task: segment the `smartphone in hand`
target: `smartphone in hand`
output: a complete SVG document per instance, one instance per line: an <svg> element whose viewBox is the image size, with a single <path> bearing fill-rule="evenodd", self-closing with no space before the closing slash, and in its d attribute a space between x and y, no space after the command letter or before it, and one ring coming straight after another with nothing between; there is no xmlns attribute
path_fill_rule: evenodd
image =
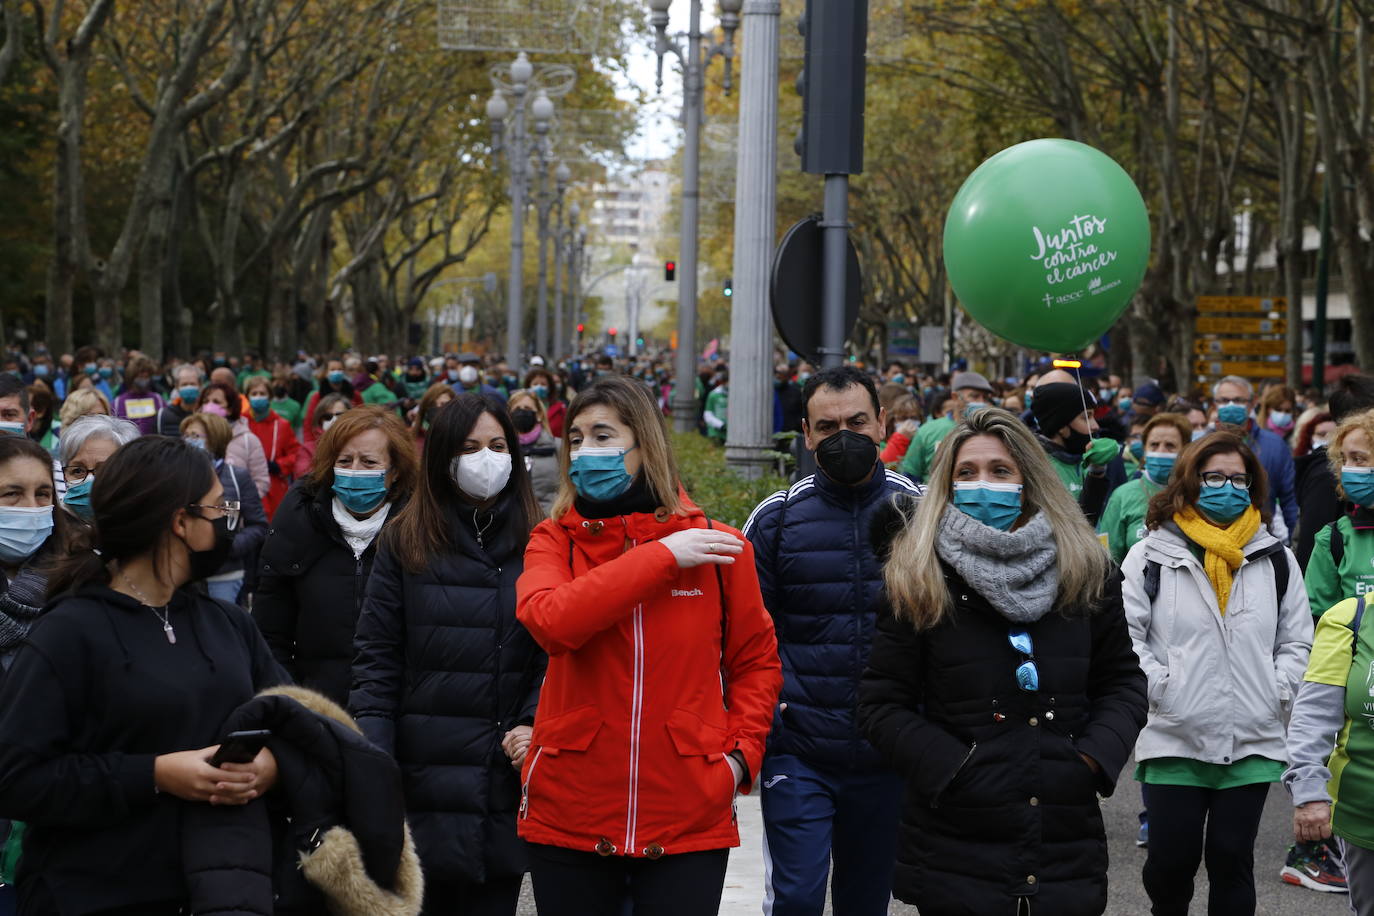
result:
<svg viewBox="0 0 1374 916"><path fill-rule="evenodd" d="M271 737L271 731L266 729L237 731L227 734L221 742L217 751L209 761L212 766L219 767L225 763L247 764L253 761Z"/></svg>

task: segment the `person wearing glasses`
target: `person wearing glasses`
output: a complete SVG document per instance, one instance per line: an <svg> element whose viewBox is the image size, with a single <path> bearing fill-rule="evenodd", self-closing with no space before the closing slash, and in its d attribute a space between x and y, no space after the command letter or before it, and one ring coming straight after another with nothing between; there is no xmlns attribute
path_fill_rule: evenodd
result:
<svg viewBox="0 0 1374 916"><path fill-rule="evenodd" d="M884 555L887 607L881 615L859 691L859 720L864 734L906 783L893 890L898 899L916 905L923 915L1045 913L1066 916L1101 914L1107 905L1107 848L1098 796L1110 796L1146 716L1145 682L1132 647L1110 558L1033 434L1016 416L993 406L969 415L945 438L916 508L899 505L873 523L875 547Z"/></svg>
<svg viewBox="0 0 1374 916"><path fill-rule="evenodd" d="M228 525L232 546L223 566L205 579L205 585L211 597L235 603L247 603L246 596L241 600L247 581L247 571L255 568L258 551L267 535L268 521L258 492L248 471L227 461L224 456L233 436L233 430L225 419L212 413L194 413L182 421L182 438L191 446L205 450L213 462L218 478L223 485L228 503L240 510Z"/></svg>
<svg viewBox="0 0 1374 916"><path fill-rule="evenodd" d="M95 478L105 461L119 448L141 436L137 426L130 421L102 414L88 414L75 420L64 431L60 440L59 457L62 475L66 482L66 489L62 496L62 503L69 517L73 516L84 525L90 522L92 512L91 493Z"/></svg>
<svg viewBox="0 0 1374 916"><path fill-rule="evenodd" d="M1314 630L1301 570L1292 553L1265 527L1274 507L1261 463L1244 438L1220 430L1189 446L1179 457L1167 487L1152 498L1146 518L1147 536L1132 548L1122 566L1122 589L1132 640L1149 684L1149 719L1136 747L1136 778L1148 787L1149 843L1142 879L1156 915L1186 914L1192 897L1194 876L1205 854L1209 886L1208 913L1242 916L1256 912L1252 851L1270 783L1279 781L1285 771L1285 724L1307 662Z"/></svg>
<svg viewBox="0 0 1374 916"><path fill-rule="evenodd" d="M1257 422L1252 413L1255 405L1254 389L1249 381L1237 376L1225 376L1213 386L1213 408L1216 414L1216 429L1230 432L1244 439L1247 446L1256 456L1265 478L1265 485L1270 497L1278 502L1286 528L1290 532L1296 530L1299 514L1295 490L1296 471L1292 452L1285 440L1279 434Z"/></svg>
<svg viewBox="0 0 1374 916"><path fill-rule="evenodd" d="M20 913L123 913L162 916L188 911L188 876L183 873L180 826L185 805L243 805L273 788L277 762L266 749L248 764L209 764L225 718L259 691L288 681L246 613L188 586L220 568L230 549L229 529L236 516L207 454L178 439L149 435L122 447L104 463L94 485L92 527L75 538L71 551L49 577L52 602L25 640L0 688L0 816L27 823L17 883Z"/></svg>

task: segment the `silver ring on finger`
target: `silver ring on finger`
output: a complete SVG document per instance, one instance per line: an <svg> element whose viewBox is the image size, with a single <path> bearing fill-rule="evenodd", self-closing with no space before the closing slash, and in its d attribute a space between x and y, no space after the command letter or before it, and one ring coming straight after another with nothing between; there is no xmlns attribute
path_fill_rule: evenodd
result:
<svg viewBox="0 0 1374 916"><path fill-rule="evenodd" d="M717 550L717 544L713 542L707 544L707 551L714 554Z"/></svg>

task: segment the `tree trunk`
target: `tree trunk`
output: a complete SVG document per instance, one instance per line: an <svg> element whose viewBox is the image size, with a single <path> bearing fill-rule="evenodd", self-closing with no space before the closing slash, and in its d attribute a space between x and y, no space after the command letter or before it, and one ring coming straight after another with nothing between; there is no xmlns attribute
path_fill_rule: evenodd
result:
<svg viewBox="0 0 1374 916"><path fill-rule="evenodd" d="M164 172L158 175L151 197L146 229L139 254L140 348L154 361L159 363L163 360L164 315L163 301L164 297L169 237L173 215L175 176L174 163L169 161Z"/></svg>

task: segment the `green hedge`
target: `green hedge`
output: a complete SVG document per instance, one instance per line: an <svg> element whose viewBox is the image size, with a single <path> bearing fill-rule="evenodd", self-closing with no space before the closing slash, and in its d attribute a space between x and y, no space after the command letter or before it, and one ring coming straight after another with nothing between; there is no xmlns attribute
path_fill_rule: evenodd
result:
<svg viewBox="0 0 1374 916"><path fill-rule="evenodd" d="M754 508L767 497L789 485L787 479L771 474L752 481L741 479L728 469L723 449L697 433L681 433L673 432L672 441L683 484L690 497L711 518L736 528L742 528Z"/></svg>

